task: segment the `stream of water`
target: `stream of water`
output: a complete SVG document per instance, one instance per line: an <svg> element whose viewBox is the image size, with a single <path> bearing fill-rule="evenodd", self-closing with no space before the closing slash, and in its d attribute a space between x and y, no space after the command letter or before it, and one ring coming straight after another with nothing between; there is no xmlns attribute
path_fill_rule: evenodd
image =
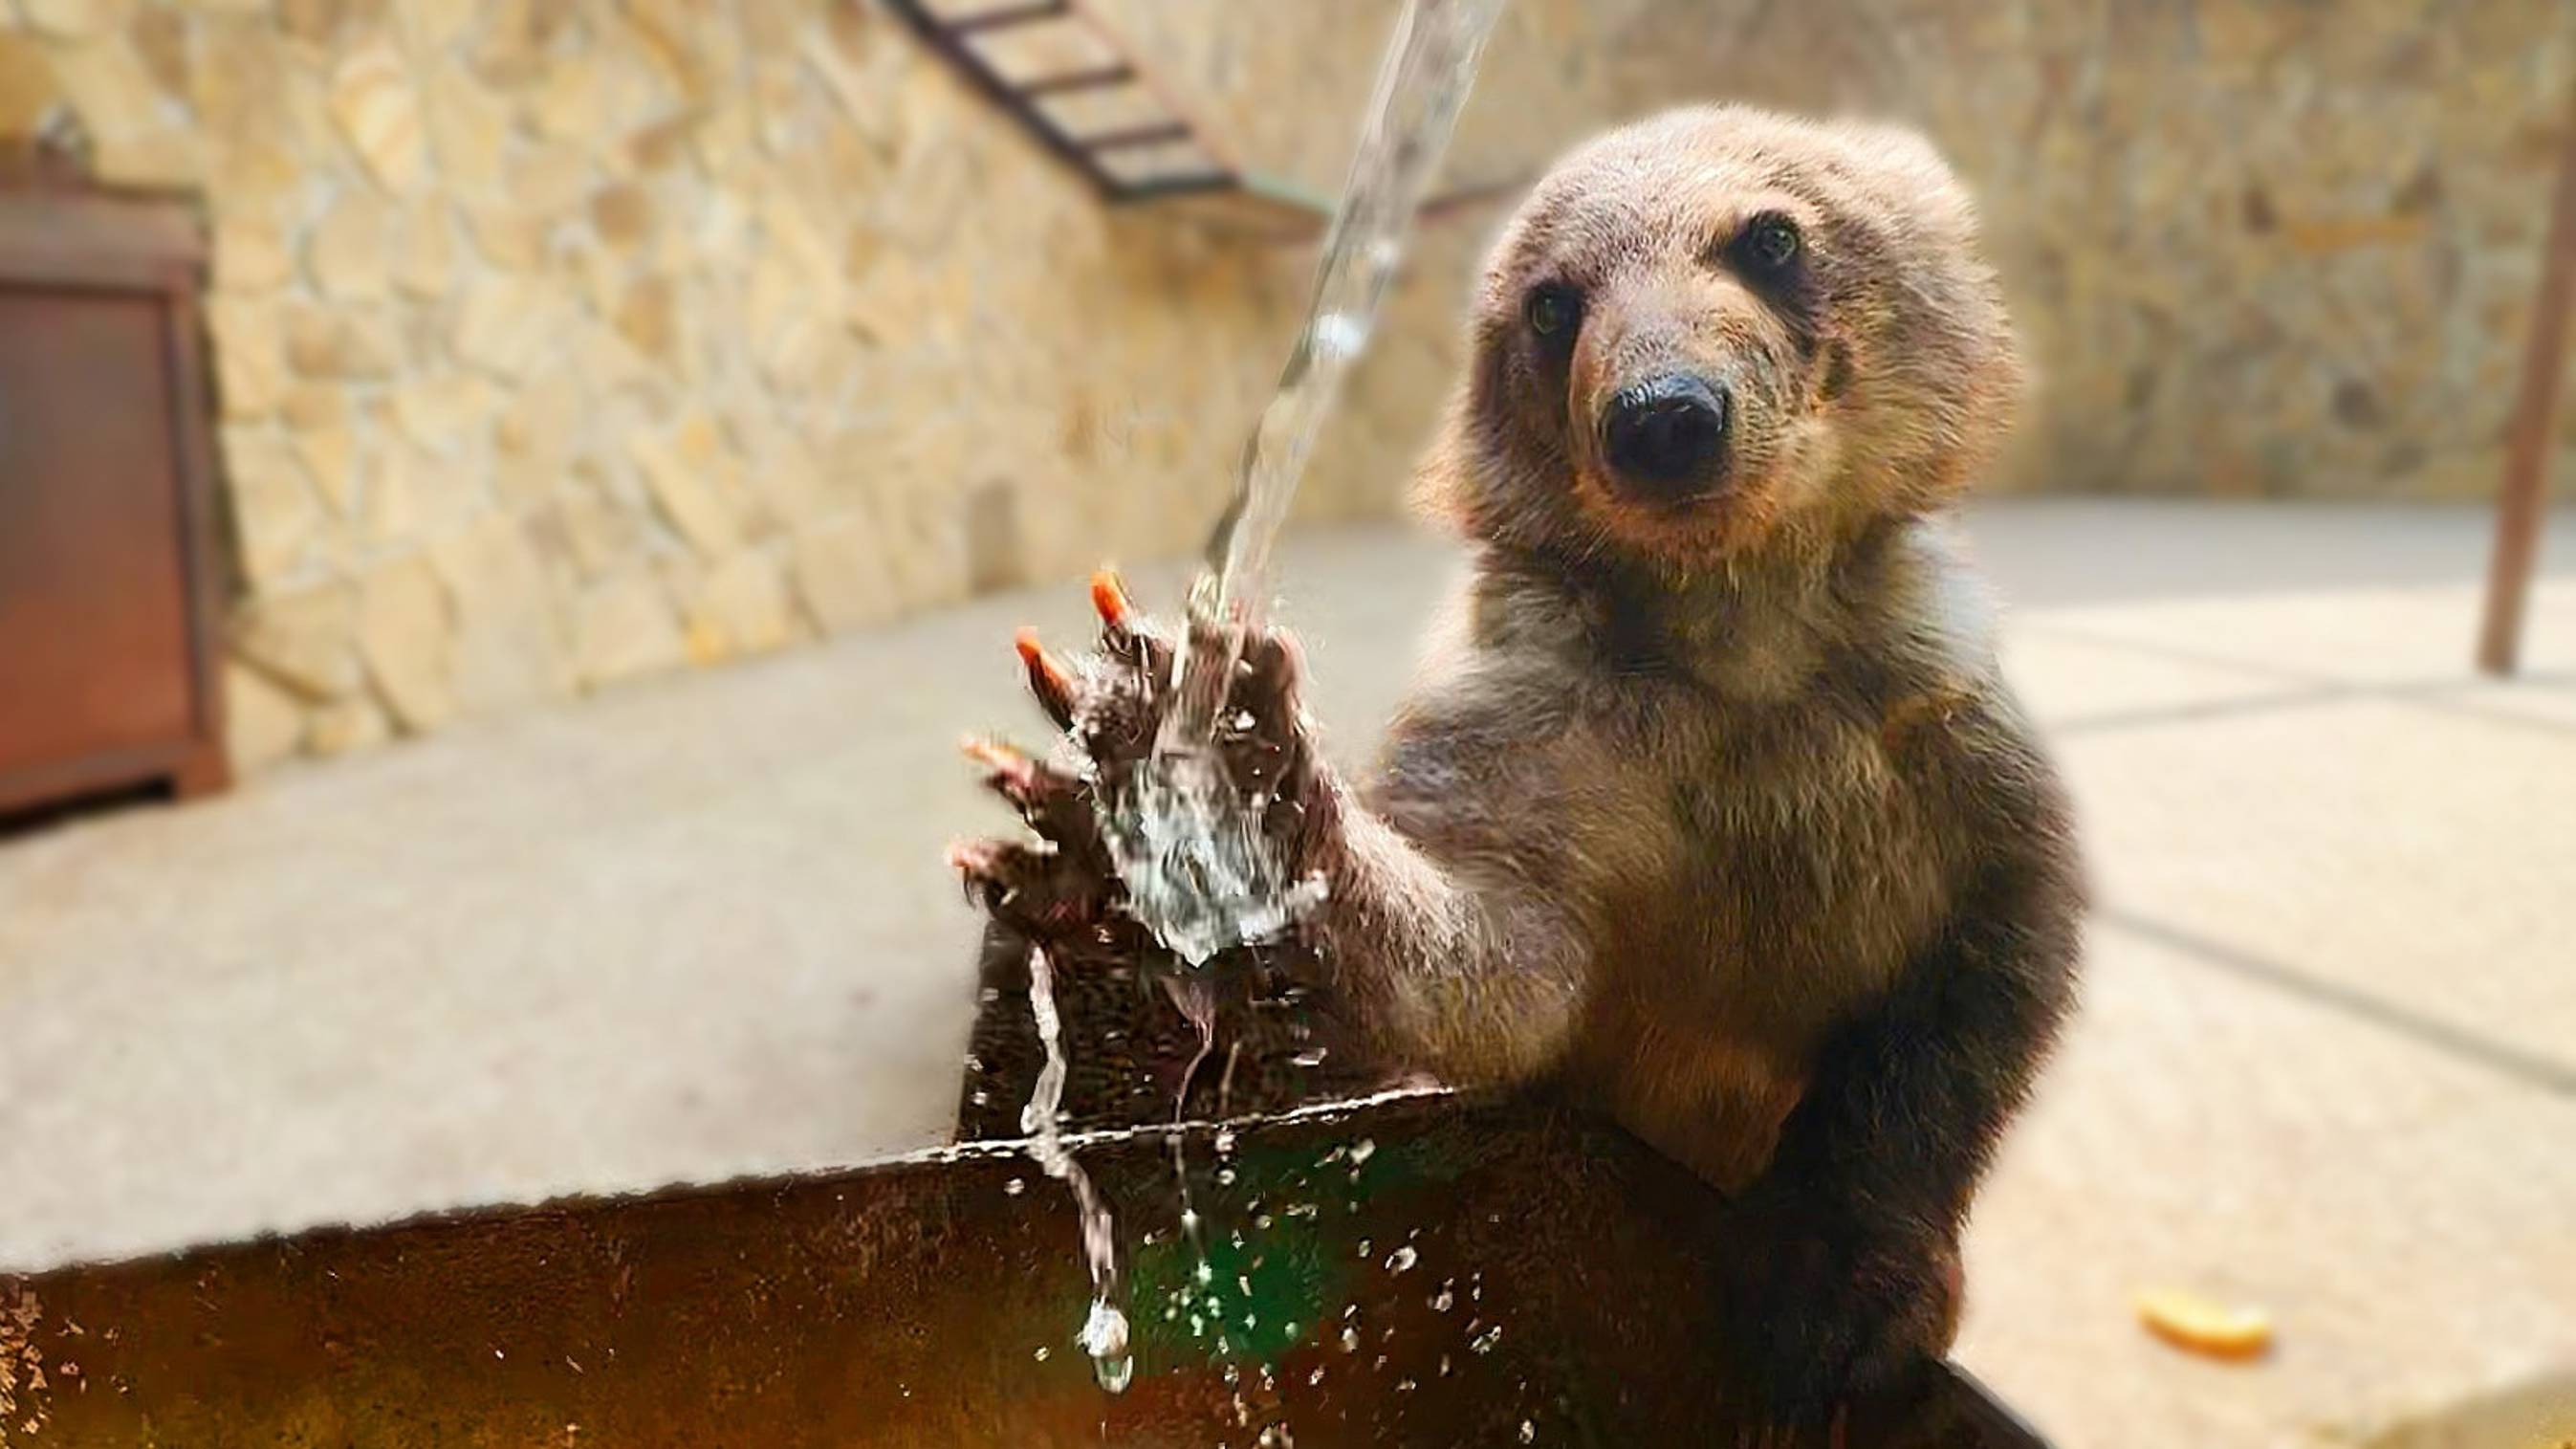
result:
<svg viewBox="0 0 2576 1449"><path fill-rule="evenodd" d="M1309 312L1274 394L1246 447L1235 493L1214 531L1188 604L1190 646L1176 651L1172 695L1156 744L1100 822L1135 916L1190 967L1232 946L1272 939L1322 896L1320 882L1292 882L1261 836L1258 807L1236 791L1217 752L1219 718L1246 642L1262 621L1271 587L1270 552L1312 448L1349 369L1363 352L1402 253L1404 238L1443 153L1504 0L1408 0L1383 60L1340 204L1326 237ZM1105 1389L1122 1392L1133 1373L1111 1212L1058 1133L1066 1067L1049 961L1032 949L1029 998L1047 1060L1021 1121L1036 1162L1075 1194L1094 1299L1078 1338ZM1214 1007L1198 981L1186 981L1174 999L1196 1005L1204 1060ZM1199 1242L1176 1132L1173 1154L1188 1240Z"/></svg>
<svg viewBox="0 0 2576 1449"><path fill-rule="evenodd" d="M1061 1097L1067 1071L1060 1021L1052 993L1052 966L1043 949L1031 948L1029 999L1045 1058L1037 1086L1021 1114L1021 1129L1028 1135L1030 1155L1049 1176L1067 1183L1079 1210L1084 1256L1093 1286L1093 1301L1076 1341L1092 1359L1100 1385L1112 1393L1123 1391L1133 1374L1129 1327L1122 1307L1112 1214L1086 1172L1065 1148L1060 1135Z"/></svg>
<svg viewBox="0 0 2576 1449"><path fill-rule="evenodd" d="M1271 400L1247 443L1234 496L1212 534L1189 601L1190 647L1176 651L1172 698L1151 757L1140 763L1102 823L1135 916L1183 961L1195 967L1232 946L1273 938L1319 898L1318 886L1290 881L1261 838L1257 815L1227 778L1215 744L1228 689L1244 646L1268 609L1272 547L1324 420L1366 344L1402 254L1405 236L1443 153L1504 0L1411 0L1401 17L1380 70L1344 192L1324 245L1308 315Z"/></svg>

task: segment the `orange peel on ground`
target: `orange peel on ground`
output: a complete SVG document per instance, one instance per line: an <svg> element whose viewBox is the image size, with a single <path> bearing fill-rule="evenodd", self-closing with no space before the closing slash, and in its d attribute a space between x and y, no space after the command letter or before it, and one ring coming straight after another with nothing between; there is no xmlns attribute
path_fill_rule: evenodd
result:
<svg viewBox="0 0 2576 1449"><path fill-rule="evenodd" d="M2140 1322L2150 1331L2176 1347L2208 1357L2242 1361L2262 1356L2272 1344L2273 1324L2268 1313L2254 1306L2226 1302L2183 1289L2161 1288L2140 1293L2135 1301Z"/></svg>

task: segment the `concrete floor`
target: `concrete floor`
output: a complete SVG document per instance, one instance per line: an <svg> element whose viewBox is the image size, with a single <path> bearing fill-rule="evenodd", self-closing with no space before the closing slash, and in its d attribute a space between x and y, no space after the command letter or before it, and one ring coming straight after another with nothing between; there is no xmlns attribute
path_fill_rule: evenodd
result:
<svg viewBox="0 0 2576 1449"><path fill-rule="evenodd" d="M2086 1011L1981 1201L1962 1358L2070 1447L2338 1443L2472 1395L2564 1376L2565 1433L2576 1434L2576 666L2576 518L2556 519L2523 683L2478 683L2464 668L2488 523L2473 510L2044 502L1987 507L1971 530L2010 599L2010 669L2055 740L2082 802L2099 893ZM98 813L0 843L0 1264L17 1267L436 1206L844 1163L939 1137L967 1018L970 917L938 856L947 838L1000 824L951 752L964 729L1036 734L1009 665L1008 628L1032 620L1071 640L1083 627L1079 588L985 602L883 633L278 776L214 804ZM1363 755L1400 691L1414 631L1451 565L1439 546L1392 529L1307 535L1288 550L1286 589L1314 653L1319 711L1344 754ZM2279 1349L2252 1367L2189 1360L2136 1329L2130 1293L2166 1281L2244 1296L2277 1315Z"/></svg>

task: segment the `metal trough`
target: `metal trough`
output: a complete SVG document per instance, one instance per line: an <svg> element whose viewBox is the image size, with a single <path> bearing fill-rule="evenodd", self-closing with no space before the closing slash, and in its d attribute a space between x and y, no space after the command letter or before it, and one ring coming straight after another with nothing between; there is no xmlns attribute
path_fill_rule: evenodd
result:
<svg viewBox="0 0 2576 1449"><path fill-rule="evenodd" d="M1709 1321L1709 1249L1689 1235L1694 1184L1616 1130L1545 1110L1419 1094L1300 1111L1222 1131L1211 1125L1068 1139L1118 1210L1138 1365L1125 1394L1105 1394L1073 1337L1091 1297L1068 1195L1005 1144L977 1144L840 1172L332 1229L0 1281L0 1443L20 1449L126 1446L814 1446L1764 1444L1732 1417ZM1906 1400L1856 1407L1839 1439L1850 1446L2037 1446L2038 1439L1946 1368ZM1206 1287L1194 1287L1200 1252L1179 1235L1174 1135L1205 1223Z"/></svg>

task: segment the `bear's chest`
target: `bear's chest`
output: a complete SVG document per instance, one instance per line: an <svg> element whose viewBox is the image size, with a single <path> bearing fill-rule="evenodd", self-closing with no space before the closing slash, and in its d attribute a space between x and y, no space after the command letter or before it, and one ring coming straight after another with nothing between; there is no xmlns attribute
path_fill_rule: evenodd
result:
<svg viewBox="0 0 2576 1449"><path fill-rule="evenodd" d="M1812 708L1738 720L1716 715L1666 737L1664 748L1635 757L1651 781L1671 843L1658 877L1631 882L1608 913L1598 955L1604 987L1628 1022L1650 1013L1662 1024L1655 1036L1685 1041L1719 1038L1787 1059L1799 1059L1852 1004L1883 991L1937 924L1957 846L1930 784L1880 732L1843 711Z"/></svg>
<svg viewBox="0 0 2576 1449"><path fill-rule="evenodd" d="M1782 1121L1805 1089L1806 1068L1824 1034L1856 1005L1887 989L1937 924L1949 849L1929 793L1876 734L1831 718L1808 718L1791 728L1737 731L1731 746L1657 760L1673 848L1665 877L1639 881L1610 912L1595 958L1599 971L1573 1063L1578 1090L1646 1139L1720 1186L1737 1185L1767 1162Z"/></svg>

